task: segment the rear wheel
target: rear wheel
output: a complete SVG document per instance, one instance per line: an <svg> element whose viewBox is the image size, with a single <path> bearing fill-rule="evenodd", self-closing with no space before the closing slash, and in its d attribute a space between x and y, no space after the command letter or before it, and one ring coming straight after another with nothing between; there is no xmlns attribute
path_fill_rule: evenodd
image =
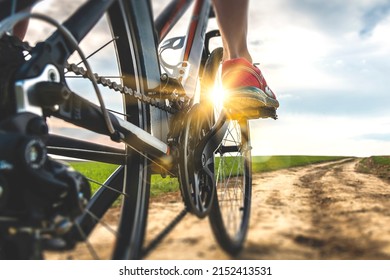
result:
<svg viewBox="0 0 390 280"><path fill-rule="evenodd" d="M219 244L224 250L233 255L239 253L243 246L248 228L249 224L251 197L251 157L250 134L248 121L244 120L227 120L229 123L224 136L214 155L214 171L216 190L213 200L209 218L212 230ZM217 96L221 93L216 92L221 90L218 72L219 66L222 59L222 49L216 49L211 54L206 63L204 71L204 84L206 88L206 93L213 98L214 116L214 120L218 119L223 110L222 106L223 100Z"/></svg>
<svg viewBox="0 0 390 280"><path fill-rule="evenodd" d="M79 170L90 182L97 189L94 193L84 212L64 238L67 244L65 253L57 253L57 246L61 247L63 242L53 242L48 246L40 244L31 246L44 253L43 257L51 259L134 259L141 258L148 208L151 176L146 155L127 146L117 145L107 137L91 133L86 130L70 126L59 120L55 119L49 121L50 131L57 133L49 135L48 150L51 154L65 156L73 166L81 166ZM96 46L96 36L103 37L111 33L111 38L102 39L102 45L112 39L112 42L108 48L103 49L103 68L101 60L95 60L99 55L94 55L89 62L92 66L93 71L103 76L108 75L118 83L135 89L139 92L144 92L145 84L145 71L141 62L145 54L137 46L134 35L139 33L138 26L130 15L132 10L128 1L116 1L107 13L108 21L101 20L97 25L84 39L80 44L81 49L88 53L94 51L91 47ZM147 131L150 131L150 114L148 106L141 103L131 96L125 95L113 99L112 95L119 95L115 91L101 88L104 95L106 91L111 95L105 98L106 104L128 121ZM37 34L41 29L41 34L47 35L46 25L41 22L31 20L26 40L32 44L42 39ZM87 86L69 72L66 76L66 81L72 90L77 93L86 92ZM67 10L72 9L72 5L59 1L50 8L55 10L62 16ZM118 68L116 73L99 72L112 68L106 65L117 62ZM105 180L106 176L100 176L102 166L112 174ZM78 57L71 56L69 63L78 62ZM90 100L95 97L91 94L83 98ZM55 253L46 251L48 249L56 249ZM123 109L119 107L117 103L122 103ZM95 175L105 178L98 180ZM31 258L24 254L21 258ZM38 242L35 238L30 242ZM149 10L148 4L143 5ZM95 68L93 60L97 61ZM41 9L37 6L37 13Z"/></svg>

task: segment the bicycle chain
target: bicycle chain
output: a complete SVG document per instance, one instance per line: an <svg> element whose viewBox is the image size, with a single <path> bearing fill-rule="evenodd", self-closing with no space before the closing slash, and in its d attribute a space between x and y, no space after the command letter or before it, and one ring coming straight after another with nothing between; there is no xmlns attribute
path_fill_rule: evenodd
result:
<svg viewBox="0 0 390 280"><path fill-rule="evenodd" d="M181 110L185 106L189 104L190 100L186 95L179 95L173 92L168 93L150 92L146 95L139 92L126 86L123 86L104 77L94 73L95 78L97 83L103 86L125 95L129 95L144 103L169 113L174 114ZM79 66L73 63L72 64L66 63L65 68L76 75L81 76L87 79L91 80L85 68ZM25 51L30 52L32 49L28 42L21 41L17 37L13 36L7 36L9 39L9 41L14 47L19 48Z"/></svg>
<svg viewBox="0 0 390 280"><path fill-rule="evenodd" d="M177 113L184 104L188 104L189 100L188 96L180 96L173 93L166 95L162 96L157 92L149 92L149 95L145 95L129 87L121 85L117 83L112 81L108 78L100 76L96 73L93 73L97 83L105 87L107 87L123 94L132 96L142 102L167 112L173 114ZM91 79L88 75L87 71L82 67L80 67L75 64L66 64L64 68L75 74L83 77L87 79ZM167 105L167 100L169 105ZM152 97L157 96L159 97Z"/></svg>

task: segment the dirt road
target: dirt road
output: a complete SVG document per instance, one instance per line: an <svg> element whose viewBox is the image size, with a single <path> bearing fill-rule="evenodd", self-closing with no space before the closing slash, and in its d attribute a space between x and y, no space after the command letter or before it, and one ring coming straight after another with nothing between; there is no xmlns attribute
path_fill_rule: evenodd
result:
<svg viewBox="0 0 390 280"><path fill-rule="evenodd" d="M354 172L358 159L351 159L330 163L320 164L254 175L253 180L253 192L251 222L245 249L237 258L242 259L390 259L390 185L374 176ZM147 259L231 259L218 246L214 240L207 219L199 220L188 214L184 219L156 250L149 255ZM163 227L165 219L172 218L183 206L167 196L164 202L153 202L150 210L149 229L154 232Z"/></svg>

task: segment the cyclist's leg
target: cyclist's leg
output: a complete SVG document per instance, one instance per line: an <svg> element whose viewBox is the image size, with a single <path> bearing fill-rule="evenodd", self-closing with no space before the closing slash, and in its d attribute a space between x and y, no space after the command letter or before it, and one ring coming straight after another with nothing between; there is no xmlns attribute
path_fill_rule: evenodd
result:
<svg viewBox="0 0 390 280"><path fill-rule="evenodd" d="M216 15L220 31L222 35L224 47L224 55L223 60L226 60L243 57L251 62L252 60L247 45L248 14L249 0L244 0L240 1L234 0L213 0Z"/></svg>
<svg viewBox="0 0 390 280"><path fill-rule="evenodd" d="M260 70L252 64L252 58L249 52L247 44L248 18L248 14L249 0L235 1L237 0L213 0L214 7L222 37L224 48L224 52L222 72L222 79L224 88L229 93L225 99L225 106L232 118L244 118L249 119L263 117L275 117L274 110L280 106L275 95L269 87ZM265 114L261 108L271 108L273 112Z"/></svg>
<svg viewBox="0 0 390 280"><path fill-rule="evenodd" d="M27 30L29 20L23 20L15 26L13 31L15 36L16 36L20 39L23 40Z"/></svg>

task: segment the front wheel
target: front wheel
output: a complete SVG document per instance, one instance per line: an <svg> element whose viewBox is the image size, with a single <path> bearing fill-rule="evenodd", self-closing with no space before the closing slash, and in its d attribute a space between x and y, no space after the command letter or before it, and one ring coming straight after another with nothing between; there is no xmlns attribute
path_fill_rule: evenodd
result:
<svg viewBox="0 0 390 280"><path fill-rule="evenodd" d="M251 151L249 135L249 126L247 121L231 121L224 138L215 155L215 168L216 194L213 199L211 212L209 218L212 230L218 242L223 249L230 254L234 255L240 252L243 246L246 236L249 224L251 200L251 189L252 185L251 170Z"/></svg>
<svg viewBox="0 0 390 280"><path fill-rule="evenodd" d="M211 227L215 237L222 248L228 253L233 255L238 254L241 250L245 241L250 219L251 193L252 183L251 160L250 128L247 120L230 120L223 138L218 147L214 153L214 171L215 193L211 202L211 208L209 216ZM211 53L205 65L203 76L203 100L211 99L213 110L211 119L215 122L223 112L223 98L220 98L222 89L218 73L223 55L223 48L218 48Z"/></svg>

